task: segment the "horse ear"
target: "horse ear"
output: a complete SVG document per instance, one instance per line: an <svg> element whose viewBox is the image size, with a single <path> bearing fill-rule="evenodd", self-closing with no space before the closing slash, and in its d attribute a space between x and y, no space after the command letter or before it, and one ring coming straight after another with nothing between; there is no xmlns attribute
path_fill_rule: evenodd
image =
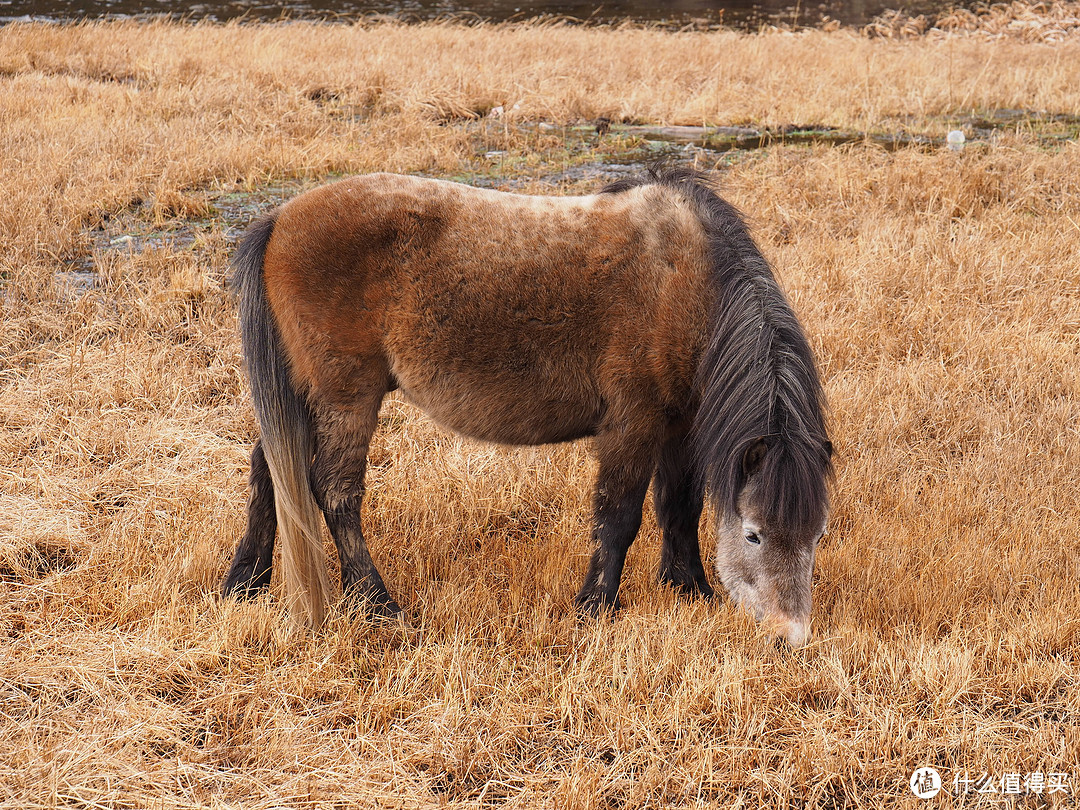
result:
<svg viewBox="0 0 1080 810"><path fill-rule="evenodd" d="M756 439L744 452L742 463L744 475L748 477L758 471L769 449L769 446L764 437Z"/></svg>

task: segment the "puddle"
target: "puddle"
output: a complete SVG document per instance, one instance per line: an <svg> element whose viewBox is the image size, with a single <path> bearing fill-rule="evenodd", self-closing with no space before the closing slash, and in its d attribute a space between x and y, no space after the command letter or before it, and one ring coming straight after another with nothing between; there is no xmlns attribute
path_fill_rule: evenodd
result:
<svg viewBox="0 0 1080 810"><path fill-rule="evenodd" d="M751 151L775 145L837 146L862 143L872 143L890 150L905 148L919 148L930 149L944 145L944 139L909 133L876 133L817 126L791 126L775 129L758 129L739 127L718 127L714 128L696 127L625 127L621 131L649 140L691 145L714 152Z"/></svg>
<svg viewBox="0 0 1080 810"><path fill-rule="evenodd" d="M168 249L176 251L198 250L201 245L224 235L228 243L235 243L256 217L318 183L317 181L298 181L274 184L252 190L240 190L216 193L204 192L209 212L206 216L190 219L176 219L158 227L153 226L152 199L110 218L102 226L84 231L89 243L89 251L69 261L55 276L69 296L78 297L95 288L99 277L96 263L101 257L119 252L137 254L147 250Z"/></svg>
<svg viewBox="0 0 1080 810"><path fill-rule="evenodd" d="M658 161L668 165L694 165L707 168L741 159L739 155L776 145L837 146L869 142L890 151L901 149L933 150L946 148L945 137L906 132L867 132L812 125L763 128L740 126L701 127L624 125L604 121L586 125L558 126L545 123L510 123L503 120L482 119L457 123L474 135L477 152L461 174L440 177L480 187L534 193L583 191L639 174ZM90 251L65 264L56 279L75 298L96 287L98 276L94 259L117 251L137 253L150 249L199 250L200 245L223 237L231 246L257 216L308 189L338 178L322 178L286 181L253 189L203 193L209 214L198 218L173 220L162 226L153 226L153 200L146 201L86 233ZM1045 146L1080 137L1080 115L1008 109L989 111L942 121L940 129L962 129L970 142L993 142L1001 131L1023 129ZM526 143L533 139L549 139L530 155L490 148L508 126L522 134ZM561 147L551 148L552 136Z"/></svg>
<svg viewBox="0 0 1080 810"><path fill-rule="evenodd" d="M642 139L645 143L692 146L712 152L751 151L778 145L838 146L852 144L871 143L891 151L914 148L928 150L947 147L945 136L934 136L900 129L893 131L865 131L817 125L791 125L775 128L761 128L737 126L702 127L696 126L605 125L570 127L568 132L583 137L602 129L604 136L597 136L598 147L607 136ZM1043 145L1080 137L1080 115L1018 110L996 110L973 115L956 117L941 121L943 129L962 129L970 141L991 141L998 133L1008 130L1025 129ZM536 125L521 125L528 130Z"/></svg>
<svg viewBox="0 0 1080 810"><path fill-rule="evenodd" d="M644 174L651 164L661 160L665 165L693 165L696 149L677 148L643 149L639 155L578 162L558 168L548 167L538 173L519 176L496 176L481 174L471 177L453 178L477 187L511 191L530 191L543 193L544 189L574 191L580 186L582 193L597 189L609 183Z"/></svg>

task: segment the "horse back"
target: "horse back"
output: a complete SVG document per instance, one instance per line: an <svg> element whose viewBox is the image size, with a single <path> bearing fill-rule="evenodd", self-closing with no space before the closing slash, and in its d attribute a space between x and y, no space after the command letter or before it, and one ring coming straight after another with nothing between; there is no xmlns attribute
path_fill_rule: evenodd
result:
<svg viewBox="0 0 1080 810"><path fill-rule="evenodd" d="M381 174L349 179L303 194L282 208L265 256L264 282L296 383L314 399L345 407L368 388L396 385L437 420L461 433L503 443L532 444L570 439L597 432L605 420L629 408L656 413L686 408L705 330L708 264L704 231L691 204L672 189L652 184L617 194L582 197L536 197L483 190L441 181Z"/></svg>

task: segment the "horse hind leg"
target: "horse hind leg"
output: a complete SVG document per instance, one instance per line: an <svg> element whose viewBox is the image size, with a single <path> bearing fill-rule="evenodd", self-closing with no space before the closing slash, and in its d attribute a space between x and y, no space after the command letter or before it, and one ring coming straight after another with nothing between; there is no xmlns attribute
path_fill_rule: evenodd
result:
<svg viewBox="0 0 1080 810"><path fill-rule="evenodd" d="M277 526L273 485L260 438L252 450L247 511L247 529L236 549L230 569L222 585L222 595L249 598L269 588L271 579L275 538Z"/></svg>
<svg viewBox="0 0 1080 810"><path fill-rule="evenodd" d="M399 617L402 611L389 594L381 576L370 555L362 530L360 517L368 448L377 424L379 406L386 389L382 388L357 404L343 407L317 409L315 414L316 434L315 458L311 474L312 490L325 518L338 551L344 597L353 604L362 604L376 616Z"/></svg>
<svg viewBox="0 0 1080 810"><path fill-rule="evenodd" d="M715 594L706 577L700 554L698 528L703 506L703 490L687 460L689 451L685 445L683 436L666 443L662 451L654 478L654 504L658 522L662 531L662 547L659 580L686 594L710 597Z"/></svg>

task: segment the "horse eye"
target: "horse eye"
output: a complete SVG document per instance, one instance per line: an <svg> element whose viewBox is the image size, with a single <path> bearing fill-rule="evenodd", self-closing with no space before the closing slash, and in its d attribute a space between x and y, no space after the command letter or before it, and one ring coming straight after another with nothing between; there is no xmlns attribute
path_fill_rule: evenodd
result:
<svg viewBox="0 0 1080 810"><path fill-rule="evenodd" d="M760 544L761 540L755 532L746 532L745 539L749 542L756 545Z"/></svg>

